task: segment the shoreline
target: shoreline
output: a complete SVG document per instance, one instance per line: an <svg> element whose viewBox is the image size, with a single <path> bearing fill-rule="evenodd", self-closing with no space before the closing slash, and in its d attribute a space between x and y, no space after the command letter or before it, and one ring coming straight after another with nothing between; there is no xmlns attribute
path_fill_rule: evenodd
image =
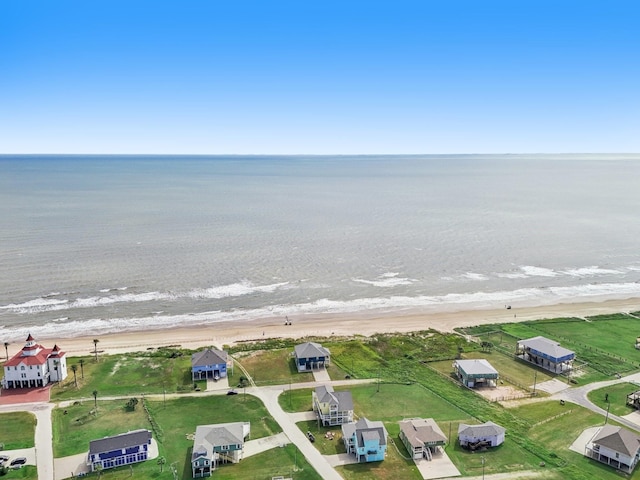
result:
<svg viewBox="0 0 640 480"><path fill-rule="evenodd" d="M640 311L640 298L622 299L533 306L513 306L510 310L505 307L462 309L456 311L420 312L407 310L390 312L366 312L339 314L310 315L299 318L290 317L292 325L285 325L284 317L275 317L242 322L234 321L220 322L207 326L177 327L173 328L60 338L35 338L38 342L49 348L55 343L69 356L85 356L93 354L93 338L99 339L98 351L107 354L126 353L179 344L181 348L195 349L211 346L221 347L245 341L279 338L327 337L370 336L377 333L402 333L430 329L451 333L454 328L496 323L506 323L547 318L580 317ZM9 345L9 356L13 355L23 347L23 343L15 342Z"/></svg>

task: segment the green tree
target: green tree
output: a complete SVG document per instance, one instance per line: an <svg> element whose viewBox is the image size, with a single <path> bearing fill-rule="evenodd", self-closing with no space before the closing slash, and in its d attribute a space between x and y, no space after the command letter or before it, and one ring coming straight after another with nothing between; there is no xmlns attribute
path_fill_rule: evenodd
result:
<svg viewBox="0 0 640 480"><path fill-rule="evenodd" d="M162 456L158 458L157 463L160 467L160 473L162 473L163 472L163 468L166 463L166 461L165 457Z"/></svg>
<svg viewBox="0 0 640 480"><path fill-rule="evenodd" d="M81 358L79 361L79 363L81 370L81 376L83 380L84 378L84 372L83 367L85 362L84 359Z"/></svg>
<svg viewBox="0 0 640 480"><path fill-rule="evenodd" d="M4 342L4 344L6 355L6 359L8 362L9 358L8 351L9 342Z"/></svg>
<svg viewBox="0 0 640 480"><path fill-rule="evenodd" d="M98 391L96 390L95 389L92 393L92 394L94 398L94 405L96 411L97 409L97 401Z"/></svg>
<svg viewBox="0 0 640 480"><path fill-rule="evenodd" d="M99 343L99 339L93 339L94 347L94 353L96 362L98 361L98 357L97 344Z"/></svg>

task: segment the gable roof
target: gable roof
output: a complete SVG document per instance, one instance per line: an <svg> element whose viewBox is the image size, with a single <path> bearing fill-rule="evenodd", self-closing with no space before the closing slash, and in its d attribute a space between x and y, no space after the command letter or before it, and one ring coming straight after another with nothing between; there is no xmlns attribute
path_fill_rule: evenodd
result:
<svg viewBox="0 0 640 480"><path fill-rule="evenodd" d="M435 443L446 443L447 438L437 424L434 419L430 418L426 419L418 418L413 419L409 419L399 422L400 428L411 445L416 447Z"/></svg>
<svg viewBox="0 0 640 480"><path fill-rule="evenodd" d="M538 352L544 354L557 361L566 360L574 357L576 353L559 345L559 343L542 336L537 336L527 339L518 341L518 344L525 346Z"/></svg>
<svg viewBox="0 0 640 480"><path fill-rule="evenodd" d="M50 356L65 357L65 352L61 351L56 344L53 349L44 348L42 345L36 343L35 339L29 333L25 346L4 364L4 367L15 367L22 364L28 366L44 365Z"/></svg>
<svg viewBox="0 0 640 480"><path fill-rule="evenodd" d="M498 375L497 371L487 360L483 359L469 359L467 360L456 360L456 364L466 373L470 375Z"/></svg>
<svg viewBox="0 0 640 480"><path fill-rule="evenodd" d="M330 354L329 350L323 347L319 343L313 342L307 342L295 346L295 354L297 358L307 358L324 357L328 357Z"/></svg>
<svg viewBox="0 0 640 480"><path fill-rule="evenodd" d="M342 424L342 428L343 436L349 438L355 434L357 440L357 444L361 446L365 440L378 440L379 445L386 445L388 434L384 425L381 421L371 421L364 417L362 417L357 422Z"/></svg>
<svg viewBox="0 0 640 480"><path fill-rule="evenodd" d="M98 454L145 444L149 443L152 437L151 431L144 429L139 430L131 431L126 433L91 441L90 442L89 455Z"/></svg>
<svg viewBox="0 0 640 480"><path fill-rule="evenodd" d="M332 386L323 386L325 385L316 387L315 392L319 403L327 403L331 405L336 405L337 411L351 411L354 407L351 392L347 391L343 391L335 392Z"/></svg>
<svg viewBox="0 0 640 480"><path fill-rule="evenodd" d="M211 457L214 447L219 447L231 445L243 444L245 439L249 434L250 422L235 422L233 423L228 423L198 426L195 434L193 451L191 459L192 462L204 455Z"/></svg>
<svg viewBox="0 0 640 480"><path fill-rule="evenodd" d="M191 361L192 367L225 364L227 363L228 356L226 352L215 349L206 349L206 350L192 354Z"/></svg>
<svg viewBox="0 0 640 480"><path fill-rule="evenodd" d="M505 428L501 427L493 422L489 421L483 424L475 425L459 424L458 435L463 435L469 437L482 437L497 436L505 433Z"/></svg>
<svg viewBox="0 0 640 480"><path fill-rule="evenodd" d="M628 430L618 427L610 425L604 425L601 429L592 442L592 443L601 445L615 451L629 456L634 457L640 448L640 437Z"/></svg>

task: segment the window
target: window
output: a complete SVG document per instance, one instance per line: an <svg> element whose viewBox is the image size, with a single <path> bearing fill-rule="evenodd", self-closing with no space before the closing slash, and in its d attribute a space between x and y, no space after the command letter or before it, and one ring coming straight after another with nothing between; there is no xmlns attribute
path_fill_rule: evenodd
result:
<svg viewBox="0 0 640 480"><path fill-rule="evenodd" d="M21 370L25 370L25 366L21 366Z"/></svg>

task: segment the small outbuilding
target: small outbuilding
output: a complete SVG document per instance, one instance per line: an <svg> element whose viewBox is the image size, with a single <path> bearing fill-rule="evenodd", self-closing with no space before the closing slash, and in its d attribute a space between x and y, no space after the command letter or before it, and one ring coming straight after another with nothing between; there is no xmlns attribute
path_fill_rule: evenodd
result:
<svg viewBox="0 0 640 480"><path fill-rule="evenodd" d="M504 442L506 430L493 422L489 421L478 425L469 425L461 423L458 429L458 436L459 444L463 447L472 450L488 447L495 447L500 445Z"/></svg>
<svg viewBox="0 0 640 480"><path fill-rule="evenodd" d="M457 377L466 387L473 388L486 386L491 387L496 387L499 376L498 372L486 359L470 359L468 360L456 360L453 365L454 370Z"/></svg>
<svg viewBox="0 0 640 480"><path fill-rule="evenodd" d="M517 341L516 350L516 357L549 371L555 373L563 373L571 370L575 357L575 352L563 347L557 342L541 336L537 336L531 338Z"/></svg>

